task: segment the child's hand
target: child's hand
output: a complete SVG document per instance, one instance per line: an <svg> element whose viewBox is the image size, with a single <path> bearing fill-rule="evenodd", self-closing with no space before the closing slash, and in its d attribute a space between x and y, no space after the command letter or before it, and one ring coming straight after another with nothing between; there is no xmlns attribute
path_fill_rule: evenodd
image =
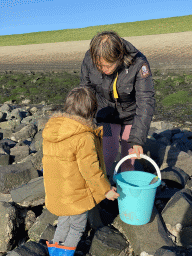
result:
<svg viewBox="0 0 192 256"><path fill-rule="evenodd" d="M115 192L117 191L116 187L111 187L111 190L108 191L105 195L105 196L108 200L112 200L113 201L119 197L120 195L117 193Z"/></svg>

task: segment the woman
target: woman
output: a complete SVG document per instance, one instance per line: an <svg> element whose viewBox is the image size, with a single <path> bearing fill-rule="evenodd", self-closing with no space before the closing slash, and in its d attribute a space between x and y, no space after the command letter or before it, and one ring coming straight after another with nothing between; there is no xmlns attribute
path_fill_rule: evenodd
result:
<svg viewBox="0 0 192 256"><path fill-rule="evenodd" d="M98 105L96 116L96 121L98 125L103 125L104 130L103 143L103 150L107 173L111 180L113 173L112 165L118 153L120 138L121 144L121 158L131 153L136 153L138 159L143 151L143 146L145 142L154 111L155 102L154 95L154 89L150 67L146 57L140 52L129 42L119 37L118 34L112 31L105 31L98 34L91 40L90 49L86 52L81 69L81 85L90 87L96 94ZM130 170L134 170L134 159L126 161L122 164L121 171Z"/></svg>

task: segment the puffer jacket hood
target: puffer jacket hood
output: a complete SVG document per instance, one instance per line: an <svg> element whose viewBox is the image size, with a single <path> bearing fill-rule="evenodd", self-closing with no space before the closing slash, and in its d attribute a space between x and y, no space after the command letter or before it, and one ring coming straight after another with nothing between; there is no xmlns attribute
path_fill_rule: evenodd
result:
<svg viewBox="0 0 192 256"><path fill-rule="evenodd" d="M48 141L54 143L56 143L62 141L71 137L75 135L87 132L91 132L95 134L96 136L100 134L102 137L102 130L97 128L97 126L93 124L91 120L87 120L78 116L72 115L66 113L62 113L58 112L53 115L50 119L45 128L43 132L43 138Z"/></svg>

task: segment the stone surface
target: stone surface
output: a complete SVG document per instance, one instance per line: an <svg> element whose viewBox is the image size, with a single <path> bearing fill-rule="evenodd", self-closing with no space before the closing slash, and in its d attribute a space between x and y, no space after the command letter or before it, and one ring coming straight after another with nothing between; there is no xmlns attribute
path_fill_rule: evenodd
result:
<svg viewBox="0 0 192 256"><path fill-rule="evenodd" d="M10 204L12 203L4 202L0 201L0 252L5 252L11 250L17 235L17 227L18 225L17 220L16 209Z"/></svg>
<svg viewBox="0 0 192 256"><path fill-rule="evenodd" d="M161 217L158 212L154 207L151 218L150 222L144 225L138 225L140 226L126 224L121 220L119 214L118 216L113 223L113 226L121 232L126 238L130 243L133 248L134 252L136 255L140 255L140 253L144 251L148 253L149 254L154 254L156 250L164 245L168 244L170 246L174 246L174 245L171 239L167 239L166 235L164 240L159 232L160 227L162 230L162 234L167 231L163 228L163 223L162 221L162 225L160 221Z"/></svg>
<svg viewBox="0 0 192 256"><path fill-rule="evenodd" d="M6 255L11 256L43 256L48 256L48 250L45 244L39 243L32 241L30 241L20 246L9 253Z"/></svg>
<svg viewBox="0 0 192 256"><path fill-rule="evenodd" d="M119 231L114 229L107 226L104 227L99 229L96 232L91 246L90 253L94 255L106 256L115 255L113 256L119 255L127 246L128 248L128 244L123 236Z"/></svg>
<svg viewBox="0 0 192 256"><path fill-rule="evenodd" d="M43 177L38 177L38 178L30 180L28 183L14 189L10 191L11 197L12 195L12 200L16 203L24 207L35 206L39 205L43 205L45 201L45 193L44 186Z"/></svg>
<svg viewBox="0 0 192 256"><path fill-rule="evenodd" d="M31 161L28 161L28 162L12 165L4 166L0 166L0 192L5 193L9 193L9 191L19 186L27 183L32 179L36 178L39 176L37 171L34 167Z"/></svg>
<svg viewBox="0 0 192 256"><path fill-rule="evenodd" d="M170 224L173 226L177 224L177 223L181 223L183 227L192 226L192 191L189 189L183 189L179 191L169 200L169 201L166 205L161 214L165 222L166 223Z"/></svg>
<svg viewBox="0 0 192 256"><path fill-rule="evenodd" d="M13 133L11 139L14 141L21 141L27 139L31 137L34 137L35 133L36 135L37 130L36 126L32 124L30 124L26 126L19 131L15 133Z"/></svg>
<svg viewBox="0 0 192 256"><path fill-rule="evenodd" d="M28 156L29 156L30 152L29 151L29 146L27 145L19 146L21 145L17 145L10 150L10 155L11 155L13 160L15 163L19 163L20 161Z"/></svg>
<svg viewBox="0 0 192 256"><path fill-rule="evenodd" d="M49 224L53 225L54 221L58 219L58 216L56 216L52 214L46 209L44 209L42 214L39 216L34 224L30 229L28 233L30 239L37 242L41 239L41 237L45 231L47 227Z"/></svg>

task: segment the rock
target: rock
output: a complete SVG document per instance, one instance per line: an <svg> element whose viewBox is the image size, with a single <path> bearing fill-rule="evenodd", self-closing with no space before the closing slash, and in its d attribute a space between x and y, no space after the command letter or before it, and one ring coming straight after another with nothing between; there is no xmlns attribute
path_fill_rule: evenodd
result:
<svg viewBox="0 0 192 256"><path fill-rule="evenodd" d="M190 176L192 176L192 171L191 167L192 157L188 153L184 152L173 146L167 146L162 144L157 141L154 141L150 139L147 139L146 143L143 148L144 148L144 153L148 155L157 163L160 168L160 170L167 168L168 166L172 167L174 166L179 168L185 172Z"/></svg>
<svg viewBox="0 0 192 256"><path fill-rule="evenodd" d="M37 242L41 239L41 237L45 231L49 224L53 225L54 221L58 219L58 216L54 215L51 213L46 209L44 209L42 214L39 216L34 224L30 229L28 233L30 239Z"/></svg>
<svg viewBox="0 0 192 256"><path fill-rule="evenodd" d="M38 178L30 180L27 184L20 186L10 191L11 196L13 201L21 206L26 207L31 207L41 205L43 205L45 201L45 193L44 186L43 177L38 177Z"/></svg>
<svg viewBox="0 0 192 256"><path fill-rule="evenodd" d="M2 122L6 120L6 118L7 114L2 112L0 112L0 122Z"/></svg>
<svg viewBox="0 0 192 256"><path fill-rule="evenodd" d="M15 128L19 123L18 121L16 124L16 121L10 120L9 121L1 122L0 125L0 129L11 130L11 131L15 129Z"/></svg>
<svg viewBox="0 0 192 256"><path fill-rule="evenodd" d="M168 202L163 210L161 214L166 224L171 224L169 225L174 226L179 223L183 226L183 227L192 226L192 191L189 189L182 189L173 196Z"/></svg>
<svg viewBox="0 0 192 256"><path fill-rule="evenodd" d="M29 146L27 145L22 146L18 145L17 145L10 150L10 155L11 155L13 160L15 163L19 163L20 161L28 156L29 156L30 152L29 150Z"/></svg>
<svg viewBox="0 0 192 256"><path fill-rule="evenodd" d="M34 138L35 150L37 151L42 150L43 139L42 136L42 130L41 130L37 133L36 134Z"/></svg>
<svg viewBox="0 0 192 256"><path fill-rule="evenodd" d="M43 168L42 165L42 161L43 153L41 149L40 151L39 151L32 156L31 161L33 165L36 169L38 171L39 171Z"/></svg>
<svg viewBox="0 0 192 256"><path fill-rule="evenodd" d="M0 201L0 224L1 222L0 229L0 252L3 252L1 253L8 251L12 249L16 240L17 232L17 227L18 225L17 220L17 216L15 207L12 206L11 203L5 202Z"/></svg>
<svg viewBox="0 0 192 256"><path fill-rule="evenodd" d="M154 206L150 222L144 225L138 225L140 226L125 224L120 218L120 216L117 217L113 223L113 226L121 232L126 238L130 243L133 248L134 252L136 255L140 255L140 253L144 251L148 253L153 255L157 249L163 246L164 245L174 246L174 244L171 239L170 239L166 233L166 229L165 229L163 220L158 212Z"/></svg>
<svg viewBox="0 0 192 256"><path fill-rule="evenodd" d="M0 141L0 148L2 144L4 149L6 145L6 147L9 147L5 150L9 150L9 152L6 153L10 153L10 147L11 148L13 148L17 143L16 142L11 140L7 138L3 139Z"/></svg>
<svg viewBox="0 0 192 256"><path fill-rule="evenodd" d="M11 138L14 141L18 141L16 142L22 141L29 138L33 138L37 131L37 127L35 125L31 124L30 124L26 126L19 131L15 133L14 132Z"/></svg>
<svg viewBox="0 0 192 256"><path fill-rule="evenodd" d="M28 241L28 242L20 246L7 254L7 256L39 256L48 256L48 250L46 245L42 243L38 243L33 241Z"/></svg>
<svg viewBox="0 0 192 256"><path fill-rule="evenodd" d="M32 210L28 210L26 215L25 218L25 230L27 230L27 231L32 227L36 220L36 216L34 212Z"/></svg>
<svg viewBox="0 0 192 256"><path fill-rule="evenodd" d="M49 118L48 116L40 118L38 120L38 131L40 131L44 129L46 123L48 122Z"/></svg>
<svg viewBox="0 0 192 256"><path fill-rule="evenodd" d="M107 256L116 255L120 255L121 252L127 247L128 247L128 244L126 240L120 232L111 227L106 226L96 231L95 235L92 241L92 244L90 249L90 253L93 255Z"/></svg>
<svg viewBox="0 0 192 256"><path fill-rule="evenodd" d="M6 194L0 193L0 202L13 202L12 198L10 194Z"/></svg>
<svg viewBox="0 0 192 256"><path fill-rule="evenodd" d="M192 226L187 227L182 228L182 230L178 233L177 240L177 244L178 246L182 246L186 248L191 248L192 246Z"/></svg>
<svg viewBox="0 0 192 256"><path fill-rule="evenodd" d="M152 122L150 127L154 127L159 130L164 129L164 130L167 129L172 129L173 128L173 124L162 121L157 121L159 122Z"/></svg>
<svg viewBox="0 0 192 256"><path fill-rule="evenodd" d="M155 256L189 256L192 254L188 254L188 252L182 248L174 247L167 246L163 246L157 250L154 255Z"/></svg>
<svg viewBox="0 0 192 256"><path fill-rule="evenodd" d="M28 99L25 99L24 101L23 99L21 103L24 104L28 104L32 101Z"/></svg>
<svg viewBox="0 0 192 256"><path fill-rule="evenodd" d="M6 166L10 164L10 155L6 154L0 154L0 166Z"/></svg>
<svg viewBox="0 0 192 256"><path fill-rule="evenodd" d="M3 139L9 139L12 134L13 131L12 130L2 129L0 127L0 133L4 134L3 135Z"/></svg>
<svg viewBox="0 0 192 256"><path fill-rule="evenodd" d="M20 123L22 119L23 118L19 108L15 108L17 109L13 109L10 113L7 114L7 120L17 119Z"/></svg>
<svg viewBox="0 0 192 256"><path fill-rule="evenodd" d="M21 123L24 124L30 124L34 122L35 118L32 116L28 116L22 120Z"/></svg>
<svg viewBox="0 0 192 256"><path fill-rule="evenodd" d="M30 110L30 112L32 115L38 111L38 108L36 107L32 107Z"/></svg>
<svg viewBox="0 0 192 256"><path fill-rule="evenodd" d="M180 188L180 189L184 188L189 178L189 175L187 174L179 168L177 167L168 167L162 170L161 169L162 180L165 181L166 185L168 185L170 187Z"/></svg>
<svg viewBox="0 0 192 256"><path fill-rule="evenodd" d="M8 113L11 112L12 108L9 104L3 104L0 108L0 112Z"/></svg>
<svg viewBox="0 0 192 256"><path fill-rule="evenodd" d="M56 229L56 227L50 224L48 224L46 228L42 234L41 237L40 241L43 240L51 241L53 239Z"/></svg>
<svg viewBox="0 0 192 256"><path fill-rule="evenodd" d="M0 171L1 175L0 176L0 192L5 193L9 193L9 191L21 185L28 183L30 180L38 177L38 173L37 171L34 167L31 161L27 162L13 165L4 166L0 166Z"/></svg>

